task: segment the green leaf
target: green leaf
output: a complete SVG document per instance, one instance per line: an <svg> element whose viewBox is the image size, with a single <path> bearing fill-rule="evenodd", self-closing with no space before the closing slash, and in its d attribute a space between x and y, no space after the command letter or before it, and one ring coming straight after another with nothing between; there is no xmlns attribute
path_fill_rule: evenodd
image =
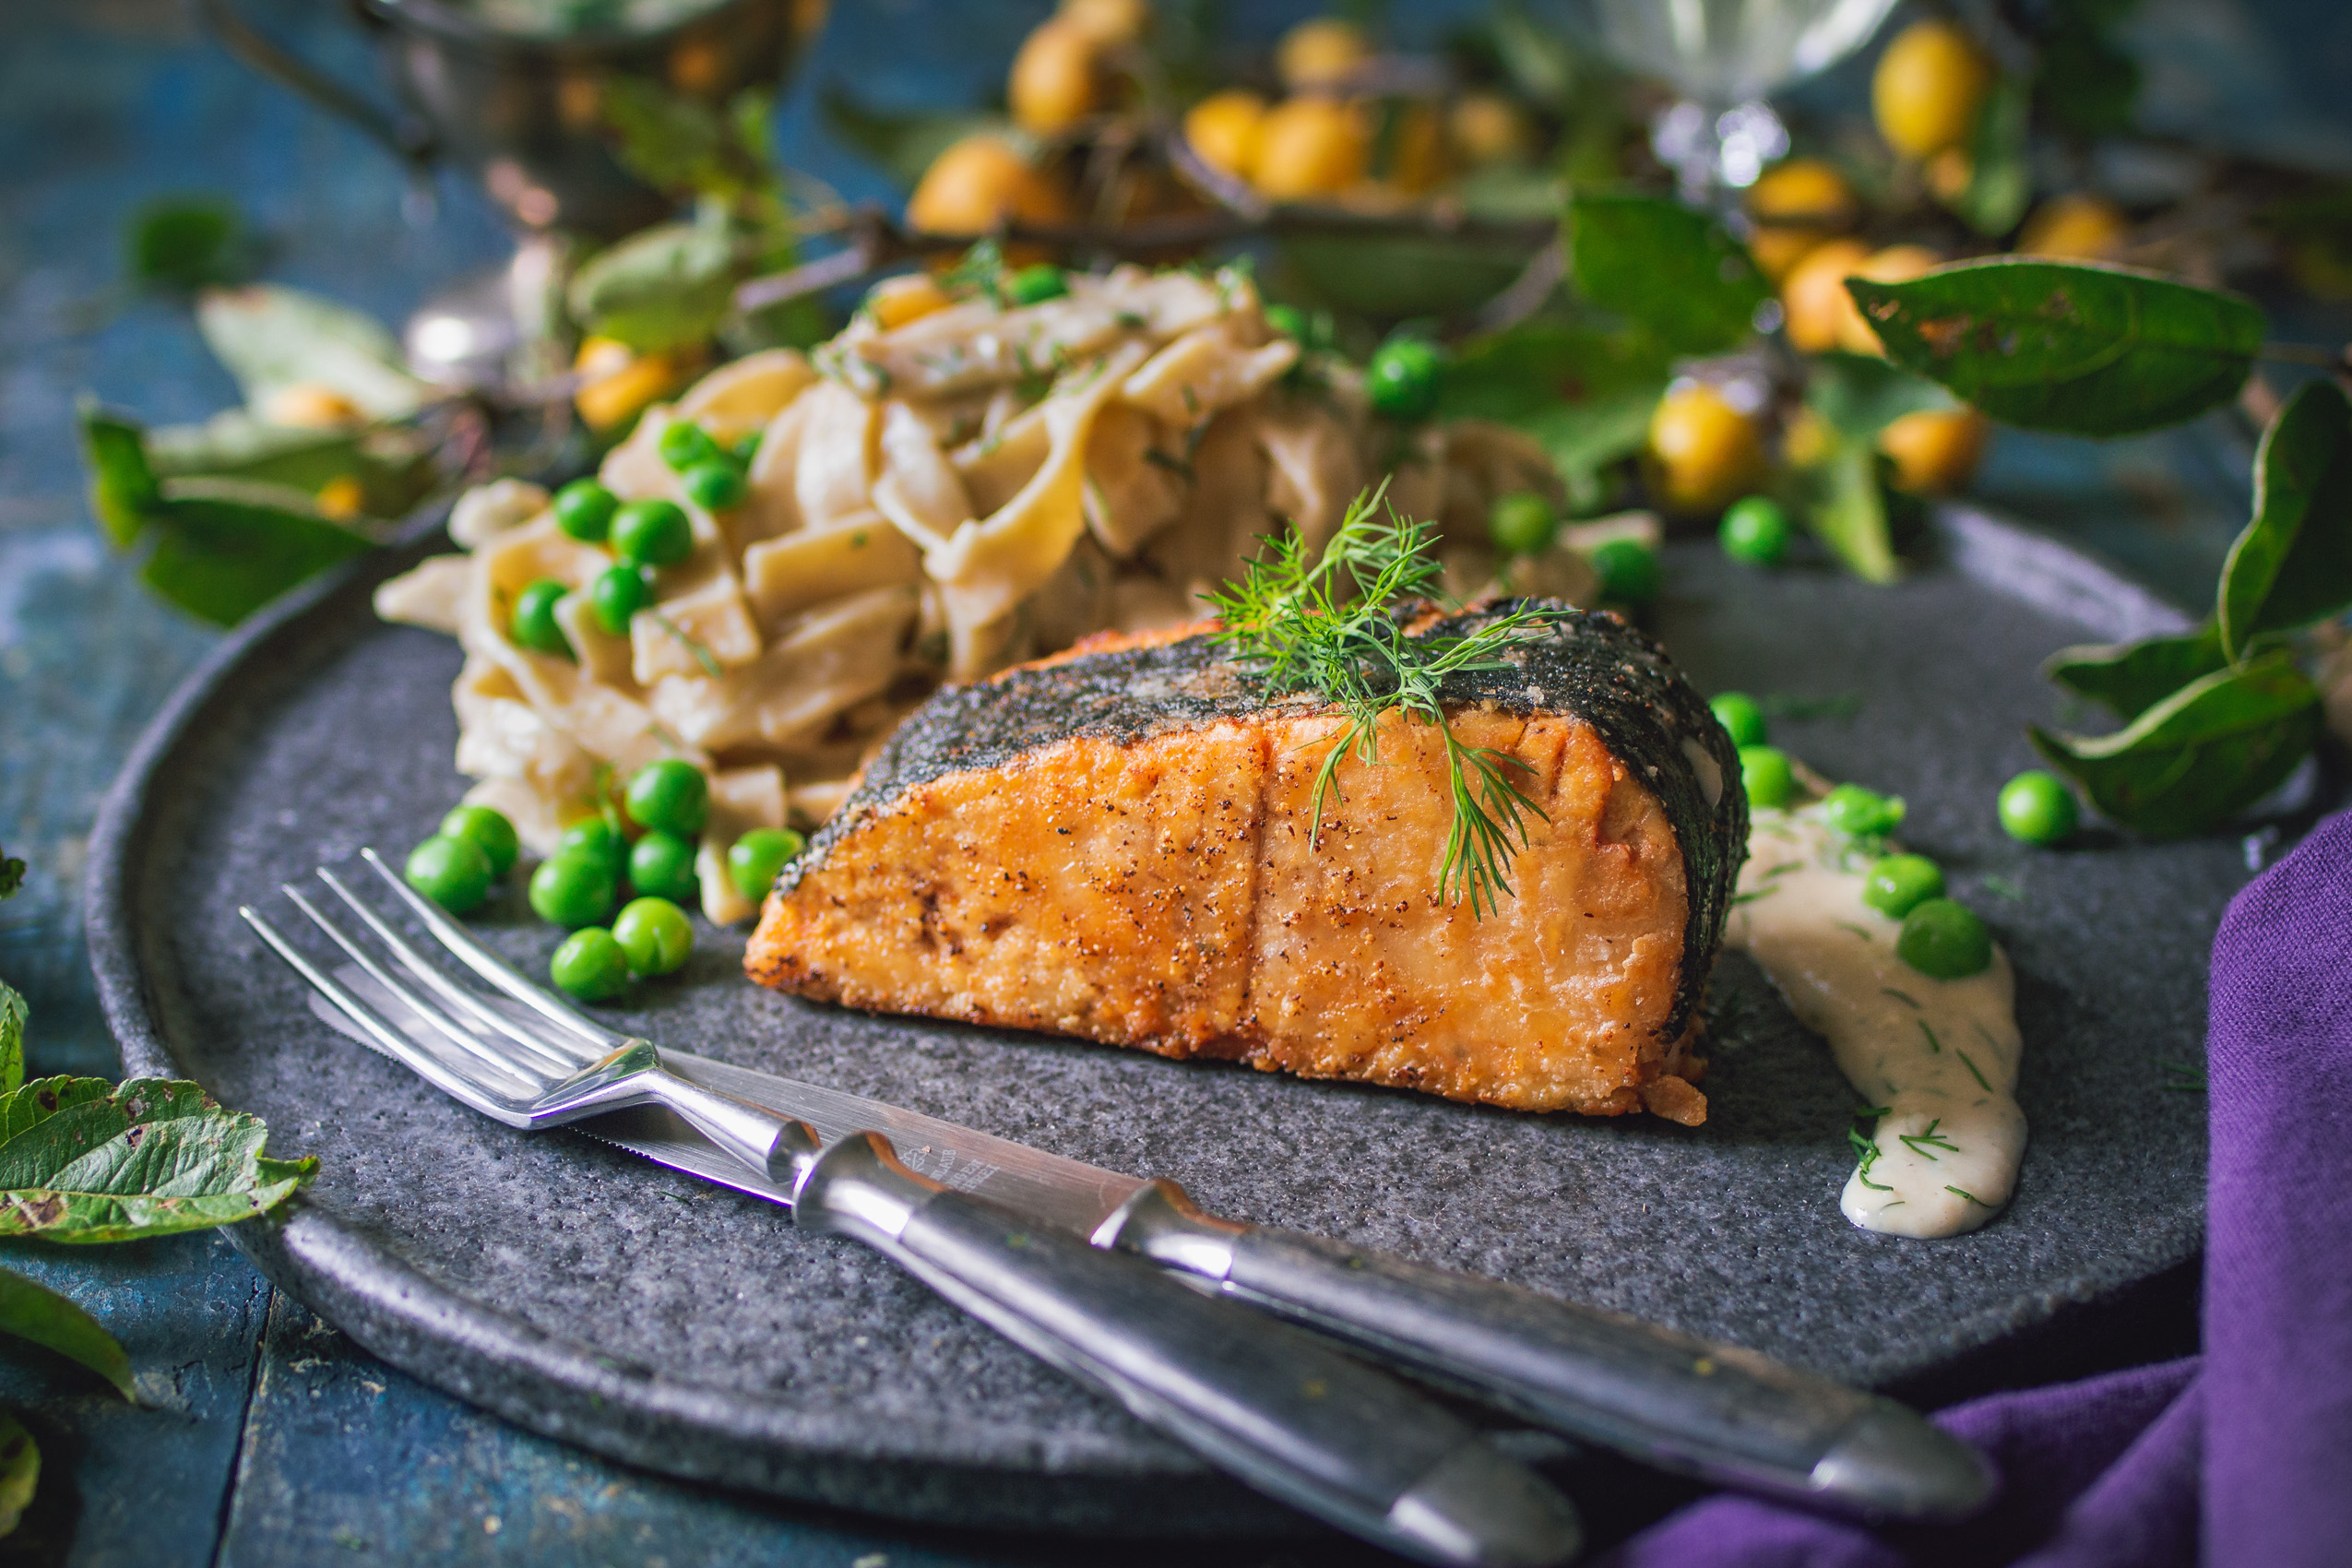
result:
<svg viewBox="0 0 2352 1568"><path fill-rule="evenodd" d="M2153 838L2178 838L2218 826L2275 789L2311 749L2322 728L2321 695L2299 669L2290 651L2279 648L2247 664L2209 673L2160 701L2114 734L2089 739L2031 728L2032 741L2044 756L2079 783L2093 804L2112 820Z"/></svg>
<svg viewBox="0 0 2352 1568"><path fill-rule="evenodd" d="M173 479L191 477L229 478L279 485L310 498L334 479L349 477L361 482L367 515L383 518L402 515L424 496L435 482L433 437L411 423L388 423L359 429L310 430L267 424L241 408L227 410L198 424L155 428L145 434L146 457L169 491Z"/></svg>
<svg viewBox="0 0 2352 1568"><path fill-rule="evenodd" d="M1601 471L1639 451L1645 441L1652 417L1667 385L1662 377L1653 383L1635 384L1578 402L1560 402L1510 422L1540 441L1567 487L1572 510L1583 512L1602 503L1607 493Z"/></svg>
<svg viewBox="0 0 2352 1568"><path fill-rule="evenodd" d="M7 1270L0 1270L0 1331L32 1341L66 1357L106 1378L127 1400L137 1401L128 1356L115 1337L73 1301L34 1281Z"/></svg>
<svg viewBox="0 0 2352 1568"><path fill-rule="evenodd" d="M1279 242L1278 253L1289 278L1315 303L1353 314L1391 320L1470 312L1503 291L1520 274L1534 253L1439 236L1293 235Z"/></svg>
<svg viewBox="0 0 2352 1568"><path fill-rule="evenodd" d="M1895 420L1916 411L1952 409L1954 400L1944 389L1884 359L1834 351L1811 358L1806 403L1842 435L1867 443Z"/></svg>
<svg viewBox="0 0 2352 1568"><path fill-rule="evenodd" d="M250 270L251 249L238 211L227 201L212 197L180 196L162 198L136 212L125 230L125 263L130 278L140 286L186 292L241 280Z"/></svg>
<svg viewBox="0 0 2352 1568"><path fill-rule="evenodd" d="M392 334L372 317L318 296L278 285L261 284L241 289L207 291L199 299L196 322L208 347L239 383L248 406L266 418L270 399L282 389L298 385L321 385L344 397L369 420L401 419L420 409L432 394L429 386L407 373Z"/></svg>
<svg viewBox="0 0 2352 1568"><path fill-rule="evenodd" d="M159 502L149 514L155 543L141 569L141 579L157 593L193 614L224 626L232 625L312 575L369 548L368 540L309 512L223 495L179 493Z"/></svg>
<svg viewBox="0 0 2352 1568"><path fill-rule="evenodd" d="M2352 606L2352 400L2331 379L2308 382L2288 399L2265 430L2255 460L2253 518L2234 543L2222 571L2217 600L2220 644L2232 659L2243 659L2249 641L2263 633L2297 627Z"/></svg>
<svg viewBox="0 0 2352 1568"><path fill-rule="evenodd" d="M1636 386L1663 389L1670 361L1645 335L1605 330L1579 322L1539 316L1462 344L1447 367L1440 387L1436 416L1443 419L1478 418L1515 422L1542 414L1564 401L1573 403Z"/></svg>
<svg viewBox="0 0 2352 1568"><path fill-rule="evenodd" d="M1571 199L1569 218L1573 274L1586 298L1644 327L1677 354L1707 354L1733 349L1752 336L1755 310L1771 296L1770 287L1742 247L1705 216L1668 199L1642 195L1579 195Z"/></svg>
<svg viewBox="0 0 2352 1568"><path fill-rule="evenodd" d="M96 1078L53 1077L32 1081L0 1099L0 1233L76 1243L107 1242L235 1223L267 1212L287 1199L315 1172L315 1158L284 1162L262 1154L267 1129L257 1117L218 1107L192 1082L134 1079L116 1086Z"/></svg>
<svg viewBox="0 0 2352 1568"><path fill-rule="evenodd" d="M2266 319L2251 301L2120 267L2003 257L1948 265L1912 280L1886 284L1851 277L1846 285L1894 360L1940 383L1993 418L2019 426L2093 435L2127 434L2184 421L2235 398L2263 341Z"/></svg>
<svg viewBox="0 0 2352 1568"><path fill-rule="evenodd" d="M2215 628L2210 624L2192 634L2151 638L2130 644L2071 647L2052 655L2042 669L2046 677L2100 705L2127 723L2188 683L2225 668L2228 662Z"/></svg>
<svg viewBox="0 0 2352 1568"><path fill-rule="evenodd" d="M1559 108L1570 107L1586 71L1574 47L1558 28L1540 24L1520 5L1507 4L1497 6L1488 19L1488 31L1498 64L1520 96L1539 104Z"/></svg>
<svg viewBox="0 0 2352 1568"><path fill-rule="evenodd" d="M9 857L0 851L0 900L12 897L19 890L26 869L25 863L21 859Z"/></svg>
<svg viewBox="0 0 2352 1568"><path fill-rule="evenodd" d="M1973 166L1969 183L1951 205L1953 211L1980 235L1994 237L2008 233L2024 216L2032 196L2032 176L2027 157L2031 94L2025 81L2005 76L1994 86L1980 114L1971 149Z"/></svg>
<svg viewBox="0 0 2352 1568"><path fill-rule="evenodd" d="M750 195L781 202L781 184L771 161L769 130L774 104L773 93L759 89L742 92L721 110L640 77L614 75L607 80L603 107L605 122L616 134L618 160L647 184L677 196L702 196L731 200Z"/></svg>
<svg viewBox="0 0 2352 1568"><path fill-rule="evenodd" d="M0 981L0 1091L13 1090L22 1084L24 1074L23 1040L30 1016L29 1006L22 995L4 981ZM21 866L20 861L7 863Z"/></svg>
<svg viewBox="0 0 2352 1568"><path fill-rule="evenodd" d="M0 1537L13 1532L31 1502L38 1484L42 1455L32 1437L14 1418L0 1411Z"/></svg>
<svg viewBox="0 0 2352 1568"><path fill-rule="evenodd" d="M659 224L631 236L598 254L579 268L569 285L568 306L574 317L600 335L613 338L642 352L654 352L707 340L728 312L738 273L735 246L722 221Z"/></svg>
<svg viewBox="0 0 2352 1568"><path fill-rule="evenodd" d="M1878 469L1878 456L1868 441L1841 439L1810 477L1801 510L1808 525L1850 571L1866 581L1881 584L1894 581L1900 573L1890 539L1885 495Z"/></svg>
<svg viewBox="0 0 2352 1568"><path fill-rule="evenodd" d="M85 398L79 410L80 439L90 482L89 504L112 543L119 549L133 545L147 525L147 514L160 497L160 483L147 456L140 426L110 414Z"/></svg>
<svg viewBox="0 0 2352 1568"><path fill-rule="evenodd" d="M2095 137L2127 131L2131 126L2141 81L2138 64L2108 37L2108 16L2093 14L2098 7L2078 5L2059 6L2060 25L2038 42L2037 96L2053 123L2078 137Z"/></svg>
<svg viewBox="0 0 2352 1568"><path fill-rule="evenodd" d="M967 110L882 111L864 108L838 86L827 86L820 99L821 114L828 130L843 142L865 154L901 187L911 191L933 160L951 145L982 129L1008 130L1001 117Z"/></svg>

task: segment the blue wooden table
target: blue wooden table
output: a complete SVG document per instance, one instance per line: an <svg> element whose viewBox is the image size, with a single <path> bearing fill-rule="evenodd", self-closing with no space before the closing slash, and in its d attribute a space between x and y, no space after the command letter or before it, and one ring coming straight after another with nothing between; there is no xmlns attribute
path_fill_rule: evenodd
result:
<svg viewBox="0 0 2352 1568"><path fill-rule="evenodd" d="M117 1061L90 992L77 902L81 855L100 798L138 731L214 636L147 598L89 523L71 431L74 398L89 390L156 423L200 419L236 399L181 308L132 295L118 283L123 218L144 198L198 191L231 196L268 239L267 274L398 320L437 285L500 258L505 238L481 200L445 181L429 221L403 216L402 178L370 145L243 72L192 33L174 0L8 0L0 6L0 841L31 863L25 893L0 910L0 970L30 998L34 1070L113 1075ZM46 1456L41 1494L0 1560L143 1568L426 1561L453 1563L802 1564L873 1568L1100 1561L1103 1546L921 1533L677 1484L520 1431L387 1369L262 1279L217 1235L71 1252L12 1247L5 1262L71 1293L120 1335L137 1372L137 1408L42 1351L0 1344L0 1405L22 1415ZM1986 478L1994 498L2086 538L2184 597L2201 597L2242 505L2243 445L2210 432L2100 448L2005 438ZM1016 40L1046 6L844 2L778 128L792 161L854 198L890 193L816 126L811 83L850 78L870 102L968 102L993 90ZM2341 86L2352 24L2326 0L2263 7L2275 26L2319 48L2274 50L2250 23L2254 96L2290 108ZM370 80L371 61L333 5L252 0L264 27L354 81ZM1367 1562L1344 1543L1309 1543L1220 1553L1268 1563ZM1249 30L1268 32L1310 6L1250 7ZM1671 1489L1629 1491L1624 1518L1671 1501ZM1433 30L1450 6L1409 9L1408 30ZM2204 8L2231 26L2246 22L2235 7ZM1853 71L1817 90L1852 92Z"/></svg>

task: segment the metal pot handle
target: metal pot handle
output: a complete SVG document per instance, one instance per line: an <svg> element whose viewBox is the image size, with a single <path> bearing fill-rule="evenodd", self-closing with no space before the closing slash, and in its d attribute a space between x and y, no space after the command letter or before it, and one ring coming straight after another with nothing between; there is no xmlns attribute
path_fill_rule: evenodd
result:
<svg viewBox="0 0 2352 1568"><path fill-rule="evenodd" d="M416 120L386 112L264 36L237 13L232 0L186 0L196 21L237 59L367 135L420 176L427 172L437 152L429 130Z"/></svg>

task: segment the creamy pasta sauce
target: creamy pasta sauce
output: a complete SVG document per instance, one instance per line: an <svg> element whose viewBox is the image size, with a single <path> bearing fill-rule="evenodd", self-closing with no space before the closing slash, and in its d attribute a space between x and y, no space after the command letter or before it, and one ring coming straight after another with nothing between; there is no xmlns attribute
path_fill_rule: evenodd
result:
<svg viewBox="0 0 2352 1568"><path fill-rule="evenodd" d="M1828 1039L1839 1066L1871 1107L1886 1109L1877 1123L1872 1147L1846 1184L1840 1208L1852 1223L1866 1229L1912 1237L1953 1236L1975 1229L1995 1216L2013 1193L2027 1128L2013 1094L2021 1047L2013 1008L2013 971L1997 944L1990 968L1962 980L1940 980L1908 967L1895 954L1900 922L1868 906L1862 897L1868 858L1854 855L1810 807L1792 811L1757 808L1728 932L1729 944L1748 952L1780 990L1799 1020Z"/></svg>

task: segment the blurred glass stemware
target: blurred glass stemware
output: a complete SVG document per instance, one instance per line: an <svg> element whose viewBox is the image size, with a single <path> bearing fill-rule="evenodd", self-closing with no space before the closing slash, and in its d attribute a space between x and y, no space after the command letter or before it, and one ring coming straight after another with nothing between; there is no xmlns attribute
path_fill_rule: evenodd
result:
<svg viewBox="0 0 2352 1568"><path fill-rule="evenodd" d="M1681 98L1653 118L1652 149L1675 172L1681 195L1693 205L1728 209L1737 191L1753 183L1764 168L1789 149L1788 131L1764 100L1773 92L1834 65L1864 43L1886 18L1895 0L1581 0L1582 9L1603 49L1625 67L1663 79Z"/></svg>

